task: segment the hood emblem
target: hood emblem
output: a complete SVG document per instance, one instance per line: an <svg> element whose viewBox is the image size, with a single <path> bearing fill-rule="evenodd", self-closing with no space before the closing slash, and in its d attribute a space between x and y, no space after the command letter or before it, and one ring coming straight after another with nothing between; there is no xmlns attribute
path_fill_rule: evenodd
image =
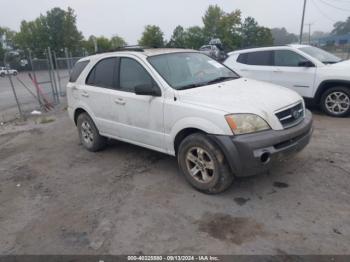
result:
<svg viewBox="0 0 350 262"><path fill-rule="evenodd" d="M300 117L300 112L297 110L293 110L291 113L294 118L297 119Z"/></svg>

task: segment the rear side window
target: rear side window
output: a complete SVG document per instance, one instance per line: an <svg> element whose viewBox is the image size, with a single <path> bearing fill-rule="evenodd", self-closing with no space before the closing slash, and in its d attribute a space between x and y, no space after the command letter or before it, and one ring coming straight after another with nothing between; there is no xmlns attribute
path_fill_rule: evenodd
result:
<svg viewBox="0 0 350 262"><path fill-rule="evenodd" d="M237 62L249 65L267 66L271 66L272 64L273 52L271 51L261 51L257 52L245 53L239 55Z"/></svg>
<svg viewBox="0 0 350 262"><path fill-rule="evenodd" d="M277 50L275 51L274 52L274 65L284 67L282 66L289 67L296 67L300 66L300 63L305 62L309 61L308 60L302 56L292 51L288 50Z"/></svg>
<svg viewBox="0 0 350 262"><path fill-rule="evenodd" d="M121 91L134 92L135 87L139 85L153 85L153 81L149 74L148 73L144 68L143 66L133 59L129 58L121 58L120 69L120 87Z"/></svg>
<svg viewBox="0 0 350 262"><path fill-rule="evenodd" d="M77 62L74 66L70 75L69 82L76 82L81 73L85 68L90 61L88 60L85 61Z"/></svg>
<svg viewBox="0 0 350 262"><path fill-rule="evenodd" d="M86 82L86 84L96 86L108 88L113 88L117 85L115 85L116 81L115 75L117 60L117 58L107 58L98 62L92 70L91 70Z"/></svg>

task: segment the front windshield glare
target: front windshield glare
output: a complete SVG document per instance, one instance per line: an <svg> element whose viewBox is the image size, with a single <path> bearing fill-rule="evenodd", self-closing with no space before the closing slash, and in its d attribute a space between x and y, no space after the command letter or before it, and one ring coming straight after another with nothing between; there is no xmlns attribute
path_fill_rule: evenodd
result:
<svg viewBox="0 0 350 262"><path fill-rule="evenodd" d="M299 49L304 52L322 62L327 64L328 63L336 63L341 61L341 59L334 55L321 49L314 47L303 47Z"/></svg>
<svg viewBox="0 0 350 262"><path fill-rule="evenodd" d="M178 90L198 87L214 83L225 81L240 77L235 73L220 63L203 54L197 53L189 53L175 53L159 55L147 58L150 63L171 87Z"/></svg>

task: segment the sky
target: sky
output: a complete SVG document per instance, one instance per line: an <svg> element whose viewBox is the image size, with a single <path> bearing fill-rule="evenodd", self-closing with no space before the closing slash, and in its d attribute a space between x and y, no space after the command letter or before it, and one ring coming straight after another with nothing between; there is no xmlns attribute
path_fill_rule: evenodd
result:
<svg viewBox="0 0 350 262"><path fill-rule="evenodd" d="M77 27L87 37L91 35L110 37L117 34L121 36L130 44L136 44L146 24L158 24L164 33L166 39L169 39L174 28L178 25L185 27L198 25L202 27L202 16L209 5L217 4L226 12L230 12L236 9L241 9L243 17L251 16L255 18L259 24L270 28L277 27L285 27L288 31L299 34L300 29L303 0L174 0L57 0L0 0L0 26L5 26L18 31L22 20L32 20L54 7L60 7L65 9L69 6L73 8L77 15ZM311 31L330 31L336 21L345 20L350 14L350 0L307 0L305 23L312 23ZM304 27L307 32L308 27Z"/></svg>

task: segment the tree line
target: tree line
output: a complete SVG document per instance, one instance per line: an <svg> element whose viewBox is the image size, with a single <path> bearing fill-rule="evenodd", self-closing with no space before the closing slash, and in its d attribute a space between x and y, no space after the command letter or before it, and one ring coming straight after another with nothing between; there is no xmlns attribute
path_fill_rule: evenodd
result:
<svg viewBox="0 0 350 262"><path fill-rule="evenodd" d="M164 34L159 26L155 25L147 25L144 30L138 42L139 45L151 47L169 47L190 48L197 49L206 44L213 38L219 38L222 42L227 51L242 48L273 45L282 45L297 42L299 38L294 34L290 33L284 28L275 28L271 29L259 25L257 21L252 17L243 18L240 10L235 10L231 12L226 12L217 5L210 5L206 11L202 18L203 25L186 28L180 25L175 28L169 40L164 39ZM5 52L4 48L8 48L18 50L25 50L30 49L35 57L40 57L44 55L43 52L48 46L60 56L64 54L64 48L68 48L74 55L81 55L95 53L96 46L99 52L113 49L127 45L127 42L120 36L116 35L110 38L102 36L91 36L85 39L81 31L77 27L76 21L77 17L73 9L68 7L66 11L57 7L48 11L32 21L22 21L20 27L20 31L16 32L7 28L0 27L0 38L6 45L0 44L0 61L2 61ZM334 26L334 30L329 34L338 35L350 32L350 16L345 22L337 22ZM326 35L322 32L314 32L315 37Z"/></svg>

